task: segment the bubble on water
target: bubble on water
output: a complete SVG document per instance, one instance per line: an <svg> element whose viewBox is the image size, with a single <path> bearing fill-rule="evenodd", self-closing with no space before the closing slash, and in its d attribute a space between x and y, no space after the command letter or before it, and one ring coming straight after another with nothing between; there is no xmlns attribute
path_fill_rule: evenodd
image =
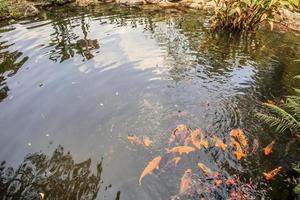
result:
<svg viewBox="0 0 300 200"><path fill-rule="evenodd" d="M117 96L120 94L117 92L114 94Z"/></svg>
<svg viewBox="0 0 300 200"><path fill-rule="evenodd" d="M105 104L101 103L100 102L100 106L103 106Z"/></svg>
<svg viewBox="0 0 300 200"><path fill-rule="evenodd" d="M29 141L28 146L31 146L31 143Z"/></svg>

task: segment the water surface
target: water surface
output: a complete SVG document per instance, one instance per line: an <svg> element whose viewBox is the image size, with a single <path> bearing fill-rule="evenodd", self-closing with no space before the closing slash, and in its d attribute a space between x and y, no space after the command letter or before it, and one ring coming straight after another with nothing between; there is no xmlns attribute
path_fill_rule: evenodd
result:
<svg viewBox="0 0 300 200"><path fill-rule="evenodd" d="M234 157L214 148L199 152L195 155L184 157L185 161L176 168L153 174L145 178L141 187L138 183L139 176L148 161L164 152L172 130L179 124L186 124L192 128L201 127L207 136L217 135L229 144L229 133L232 128L239 127L243 129L250 141L257 137L262 147L277 137L270 129L263 128L254 115L255 111L261 109L260 102L269 99L279 99L283 96L292 92L292 77L300 73L300 66L294 60L300 58L300 39L293 35L262 30L255 34L238 37L227 33L210 33L209 22L205 14L191 11L185 12L172 9L163 10L150 8L143 10L136 8L123 8L110 4L83 10L59 9L43 14L37 18L25 20L9 25L3 25L0 32L0 160L6 161L1 166L1 176L7 176L16 173L8 170L9 166L31 171L30 180L22 177L24 189L20 189L20 183L13 182L10 184L11 194L16 198L21 196L28 199L38 198L37 193L42 192L51 197L69 199L120 199L124 200L143 199L169 199L178 192L180 178L186 168L191 168L198 174L196 163L202 162L212 169L231 175L237 174L248 180L252 178L258 182L255 195L257 198L276 199L292 199L288 184L284 184L285 175L270 183L264 181L261 174L281 165L287 169L299 156L299 145L293 144L288 154L284 156L286 144L291 138L287 138L278 145L271 157L265 158L260 152L238 163ZM126 140L128 134L152 137L154 142L150 149L137 145L133 145ZM38 177L45 181L37 187L30 185ZM227 194L215 194L214 198L225 199ZM55 174L52 166L59 166ZM65 194L66 190L73 193Z"/></svg>

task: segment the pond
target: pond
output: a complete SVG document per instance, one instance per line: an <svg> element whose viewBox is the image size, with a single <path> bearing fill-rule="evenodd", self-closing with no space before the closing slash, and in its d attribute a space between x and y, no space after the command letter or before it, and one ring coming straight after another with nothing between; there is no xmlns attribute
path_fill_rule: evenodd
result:
<svg viewBox="0 0 300 200"><path fill-rule="evenodd" d="M255 112L262 109L261 103L271 99L280 100L284 95L291 94L293 85L292 77L300 73L300 65L293 60L300 58L300 38L288 33L279 33L263 29L254 34L237 36L224 32L212 33L209 29L209 18L205 13L170 9L158 9L154 7L138 8L127 8L108 3L91 8L61 8L46 12L37 17L1 26L0 31L0 150L1 172L0 195L4 199L38 199L42 197L53 199L114 199L131 200L138 199L153 200L178 199L229 199L226 185L208 193L203 185L197 185L197 193L178 195L181 177L187 169L191 169L196 177L200 177L203 172L196 166L199 162L227 177L238 177L242 184L249 186L250 199L293 199L291 187L287 181L291 164L299 159L299 143L289 143L291 136L278 138L278 134L263 125L255 116ZM192 129L200 127L210 143L207 149L203 148L190 154L183 154L178 165L165 167L173 156L164 152L170 147L169 139L172 132L179 124L185 124ZM252 148L254 140L259 142L258 151L238 161L229 148L225 151L212 145L212 136L218 136L225 144L230 145L230 130L237 127L244 131ZM161 168L144 177L140 185L139 178L148 162L158 155L162 155ZM262 174L281 165L285 169L273 181L266 181ZM148 137L153 141L149 147L127 141L128 134L143 138ZM264 156L261 149L275 139L274 152L269 156Z"/></svg>

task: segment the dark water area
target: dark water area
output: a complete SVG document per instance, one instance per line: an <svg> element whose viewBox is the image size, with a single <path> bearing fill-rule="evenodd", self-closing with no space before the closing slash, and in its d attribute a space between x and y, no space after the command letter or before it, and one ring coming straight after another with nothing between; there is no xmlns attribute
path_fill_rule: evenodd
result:
<svg viewBox="0 0 300 200"><path fill-rule="evenodd" d="M4 199L40 199L39 193L45 194L45 199L83 199L162 200L169 199L178 193L180 180L186 168L191 168L195 174L201 174L196 163L201 162L210 168L227 176L239 176L243 182L253 181L253 199L295 199L288 181L291 164L299 161L299 143L289 143L293 136L278 137L277 133L265 127L255 116L256 111L262 110L261 102L271 99L279 100L285 95L292 94L295 83L292 78L300 73L300 64L293 60L300 59L300 38L288 33L280 33L262 29L255 34L236 36L226 33L212 33L209 29L209 20L205 14L191 11L187 12L171 9L152 9L127 8L109 4L105 4L93 8L76 10L69 8L62 8L41 14L39 17L0 27L0 160L4 162L0 165L0 196ZM179 124L186 124L193 129L200 126L208 138L216 135L229 145L230 141L229 131L236 127L243 129L250 143L257 138L260 145L258 152L239 161L229 152L210 147L182 157L183 161L175 168L154 172L143 179L142 185L137 181L146 164L155 157L164 153L172 130ZM126 139L129 134L151 137L153 144L148 148L132 144ZM285 170L273 181L265 181L261 174L281 165ZM262 154L262 149L273 140L277 140L273 153L267 157ZM227 199L226 189L203 197L207 199ZM180 199L199 199L199 196L181 196ZM162 165L167 162L168 156L162 159Z"/></svg>

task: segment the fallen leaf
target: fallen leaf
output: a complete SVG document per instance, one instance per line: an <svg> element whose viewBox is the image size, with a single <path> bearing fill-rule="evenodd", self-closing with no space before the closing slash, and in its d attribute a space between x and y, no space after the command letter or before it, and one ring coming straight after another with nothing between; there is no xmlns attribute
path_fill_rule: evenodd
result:
<svg viewBox="0 0 300 200"><path fill-rule="evenodd" d="M187 169L184 173L184 174L181 179L180 185L180 189L179 191L180 193L184 193L186 191L191 187L192 183L192 171L191 169Z"/></svg>
<svg viewBox="0 0 300 200"><path fill-rule="evenodd" d="M204 163L199 162L198 165L198 166L204 173L208 173L211 174L212 173L211 169L210 169L203 164Z"/></svg>
<svg viewBox="0 0 300 200"><path fill-rule="evenodd" d="M264 176L266 180L270 180L274 178L282 169L282 167L280 166L266 173L263 173Z"/></svg>
<svg viewBox="0 0 300 200"><path fill-rule="evenodd" d="M139 179L139 184L141 184L142 179L148 174L152 172L154 170L159 168L159 165L161 160L161 156L158 156L156 157L148 163L148 164L143 171Z"/></svg>
<svg viewBox="0 0 300 200"><path fill-rule="evenodd" d="M268 155L272 152L273 146L275 143L275 141L273 141L264 148L263 149L264 155Z"/></svg>
<svg viewBox="0 0 300 200"><path fill-rule="evenodd" d="M227 147L227 146L219 137L215 136L213 136L213 139L215 143L215 146L220 148L225 151Z"/></svg>
<svg viewBox="0 0 300 200"><path fill-rule="evenodd" d="M187 154L193 151L195 151L195 148L188 146L176 146L178 147L173 147L173 148L169 150L167 148L167 153L178 153L180 154L185 153Z"/></svg>
<svg viewBox="0 0 300 200"><path fill-rule="evenodd" d="M144 136L143 140L143 144L147 147L148 147L152 144L152 140L150 140L150 138L146 136Z"/></svg>

